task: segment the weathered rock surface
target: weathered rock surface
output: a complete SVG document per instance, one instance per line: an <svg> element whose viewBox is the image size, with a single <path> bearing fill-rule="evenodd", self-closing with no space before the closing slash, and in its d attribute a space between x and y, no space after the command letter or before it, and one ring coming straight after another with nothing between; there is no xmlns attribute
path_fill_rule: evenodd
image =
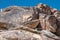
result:
<svg viewBox="0 0 60 40"><path fill-rule="evenodd" d="M15 26L19 26L19 25L24 23L24 22L28 20L26 19L30 17L31 15L32 17L32 14L33 10L31 9L27 10L29 9L25 9L21 7L16 7L18 6L14 7L16 6L11 6L13 7L9 7L3 10L3 11L0 15L0 22L2 22L3 23L1 26L4 25L2 26L6 26L3 24L5 23L7 23L8 26L5 27L10 28L11 26L9 24L13 25L15 28ZM29 20L31 20L31 19L27 19ZM9 11L7 11L8 9ZM11 9L12 10L10 10L10 9Z"/></svg>
<svg viewBox="0 0 60 40"><path fill-rule="evenodd" d="M56 22L56 18L53 16L52 15L41 14L39 15L40 17L39 16L41 26L43 30L47 30L52 32L56 32L57 27Z"/></svg>
<svg viewBox="0 0 60 40"><path fill-rule="evenodd" d="M60 38L56 36L51 33L47 35L50 35L54 38L50 38L45 35L48 34L46 33L50 33L46 31L42 31L41 33L41 34L37 34L32 33L27 31L19 30L11 30L7 31L4 31L0 32L0 40L55 40L54 37L57 39L58 38ZM45 34L42 34L42 33L45 33L47 34L43 35Z"/></svg>
<svg viewBox="0 0 60 40"><path fill-rule="evenodd" d="M44 4L38 4L37 6L31 7L26 7L12 6L8 7L3 9L1 13L0 14L0 40L60 40L60 11L57 10L53 8L51 8L48 6Z"/></svg>

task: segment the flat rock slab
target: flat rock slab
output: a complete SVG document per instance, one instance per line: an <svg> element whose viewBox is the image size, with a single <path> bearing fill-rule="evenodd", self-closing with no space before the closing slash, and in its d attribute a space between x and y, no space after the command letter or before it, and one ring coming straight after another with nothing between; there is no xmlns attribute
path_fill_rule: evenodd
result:
<svg viewBox="0 0 60 40"><path fill-rule="evenodd" d="M37 34L26 31L22 30L10 30L8 31L4 31L0 32L0 40L56 40L51 38L50 38L42 34Z"/></svg>
<svg viewBox="0 0 60 40"><path fill-rule="evenodd" d="M0 40L42 40L40 36L36 34L26 31L21 30L23 31L19 30L21 31L17 30L9 30L11 31L6 31L0 32Z"/></svg>

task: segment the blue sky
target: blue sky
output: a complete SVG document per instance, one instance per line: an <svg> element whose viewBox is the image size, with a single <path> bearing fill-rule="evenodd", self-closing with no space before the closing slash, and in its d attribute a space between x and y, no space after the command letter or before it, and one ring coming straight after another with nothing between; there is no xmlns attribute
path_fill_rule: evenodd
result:
<svg viewBox="0 0 60 40"><path fill-rule="evenodd" d="M60 10L60 0L0 0L0 8L5 8L5 7L14 5L21 6L34 6L38 4L39 3L43 3L48 5L54 8L58 8L56 9Z"/></svg>

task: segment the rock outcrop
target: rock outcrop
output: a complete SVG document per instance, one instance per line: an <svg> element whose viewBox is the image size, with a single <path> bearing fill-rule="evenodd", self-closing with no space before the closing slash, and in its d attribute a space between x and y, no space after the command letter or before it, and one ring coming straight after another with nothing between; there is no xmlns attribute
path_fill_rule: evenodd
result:
<svg viewBox="0 0 60 40"><path fill-rule="evenodd" d="M48 6L44 4L38 4L37 6L31 7L25 7L15 6L11 6L3 9L1 13L0 14L0 40L60 40L60 11L56 10L58 9L51 8Z"/></svg>

